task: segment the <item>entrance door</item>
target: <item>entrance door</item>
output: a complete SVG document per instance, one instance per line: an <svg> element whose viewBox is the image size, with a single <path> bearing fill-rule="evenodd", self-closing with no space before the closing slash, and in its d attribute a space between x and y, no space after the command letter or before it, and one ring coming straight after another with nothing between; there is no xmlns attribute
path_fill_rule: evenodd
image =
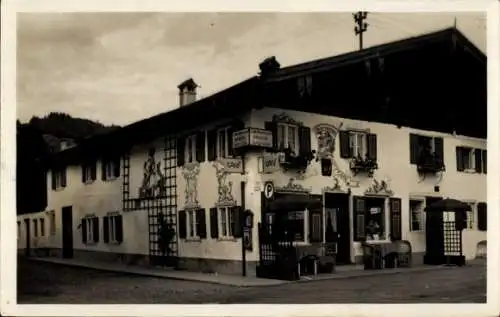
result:
<svg viewBox="0 0 500 317"><path fill-rule="evenodd" d="M73 258L73 229L72 210L72 206L62 207L62 254L63 258Z"/></svg>
<svg viewBox="0 0 500 317"><path fill-rule="evenodd" d="M337 242L337 255L336 260L337 264L351 264L351 250L350 231L349 208L349 194L335 193L325 193L325 238L325 242Z"/></svg>
<svg viewBox="0 0 500 317"><path fill-rule="evenodd" d="M26 234L26 240L25 255L28 256L30 255L30 243L31 239L30 228L30 219L25 219L24 222L25 222Z"/></svg>

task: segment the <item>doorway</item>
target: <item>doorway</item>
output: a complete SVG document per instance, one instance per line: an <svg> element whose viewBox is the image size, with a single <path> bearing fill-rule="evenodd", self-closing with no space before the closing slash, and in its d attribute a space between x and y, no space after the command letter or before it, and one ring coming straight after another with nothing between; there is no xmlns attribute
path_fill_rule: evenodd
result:
<svg viewBox="0 0 500 317"><path fill-rule="evenodd" d="M30 219L24 219L26 231L26 241L25 254L26 256L30 256L30 244L31 238L30 223Z"/></svg>
<svg viewBox="0 0 500 317"><path fill-rule="evenodd" d="M351 252L350 229L349 204L349 194L339 193L331 193L325 192L324 197L325 223L325 242L328 243L337 242L337 252L336 261L338 265L347 264L351 264Z"/></svg>
<svg viewBox="0 0 500 317"><path fill-rule="evenodd" d="M62 258L73 258L73 227L72 210L72 206L62 207Z"/></svg>

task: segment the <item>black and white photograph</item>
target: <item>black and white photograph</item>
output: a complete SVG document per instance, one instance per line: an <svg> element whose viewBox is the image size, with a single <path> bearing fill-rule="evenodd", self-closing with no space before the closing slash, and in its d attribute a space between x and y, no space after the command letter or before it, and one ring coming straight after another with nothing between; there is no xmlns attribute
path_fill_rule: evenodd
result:
<svg viewBox="0 0 500 317"><path fill-rule="evenodd" d="M2 235L2 259L7 238L12 245L8 254L18 265L8 273L15 282L8 288L14 293L14 305L197 304L272 304L473 304L480 310L496 301L490 290L487 268L488 252L498 259L497 222L498 201L487 188L488 173L498 174L498 135L492 136L490 58L489 53L496 40L488 36L491 14L484 11L453 11L395 12L361 7L348 11L261 12L216 10L212 12L140 11L11 12L15 19L14 75L3 79L13 81L15 104L9 105L2 96L2 173L7 173L5 147L13 141L12 182L1 186L13 186L10 209L2 202L3 223L10 228L10 236ZM13 108L16 124L6 131L4 107ZM427 308L429 314L445 313Z"/></svg>

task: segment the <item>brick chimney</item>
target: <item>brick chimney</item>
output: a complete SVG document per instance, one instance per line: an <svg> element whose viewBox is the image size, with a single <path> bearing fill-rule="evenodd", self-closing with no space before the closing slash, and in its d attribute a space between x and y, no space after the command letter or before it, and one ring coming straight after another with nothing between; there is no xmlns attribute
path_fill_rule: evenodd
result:
<svg viewBox="0 0 500 317"><path fill-rule="evenodd" d="M194 82L195 81L191 78L187 80L178 85L179 93L179 103L181 107L187 105L196 101L196 88L199 86Z"/></svg>

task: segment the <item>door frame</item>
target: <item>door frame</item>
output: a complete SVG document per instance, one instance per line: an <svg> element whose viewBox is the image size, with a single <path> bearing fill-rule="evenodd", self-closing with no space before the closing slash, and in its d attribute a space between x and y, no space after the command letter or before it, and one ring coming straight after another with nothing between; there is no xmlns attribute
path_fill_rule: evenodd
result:
<svg viewBox="0 0 500 317"><path fill-rule="evenodd" d="M323 206L322 210L323 226L323 243L327 242L326 241L326 215L325 198L326 194L338 194L347 195L348 201L348 206L347 210L348 214L349 236L349 256L351 263L355 263L355 255L353 241L353 230L352 221L353 205L352 198L353 196L350 190L344 191L337 189L326 188L322 190L322 202ZM337 230L338 228L338 217L337 219ZM337 251L339 246L337 244Z"/></svg>
<svg viewBox="0 0 500 317"><path fill-rule="evenodd" d="M62 243L61 247L62 254L61 254L63 258L73 258L74 256L74 242L73 221L73 206L64 206L61 210L61 235ZM69 217L71 221L69 225L71 230L71 237L70 241L72 243L68 246L65 242L65 237L66 237L65 233L67 229L65 226L65 221L66 217L65 214L69 214L70 216ZM65 249L66 251L67 249L70 254L70 256L66 257L65 254L66 256ZM65 245L69 247L69 249L64 247L66 246ZM69 251L70 248L71 251Z"/></svg>

